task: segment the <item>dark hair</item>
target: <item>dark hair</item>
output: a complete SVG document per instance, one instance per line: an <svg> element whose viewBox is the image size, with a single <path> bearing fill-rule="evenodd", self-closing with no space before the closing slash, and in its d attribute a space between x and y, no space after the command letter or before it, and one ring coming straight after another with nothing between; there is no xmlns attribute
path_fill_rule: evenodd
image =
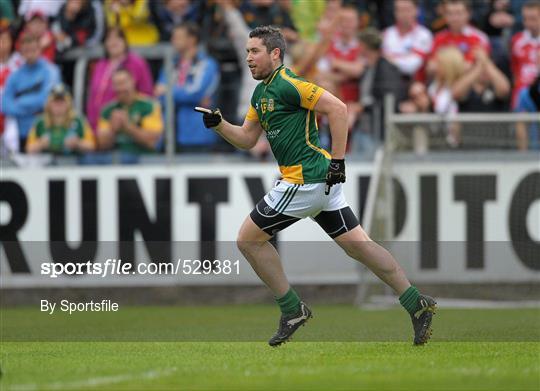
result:
<svg viewBox="0 0 540 391"><path fill-rule="evenodd" d="M112 75L116 75L120 73L124 73L128 74L130 78L134 80L134 76L130 70L124 67L121 66L115 70Z"/></svg>
<svg viewBox="0 0 540 391"><path fill-rule="evenodd" d="M359 11L357 7L353 4L349 3L346 3L342 5L341 10L350 10L356 12L356 14L359 14Z"/></svg>
<svg viewBox="0 0 540 391"><path fill-rule="evenodd" d="M277 48L280 50L280 59L283 63L286 49L286 43L280 29L276 27L272 26L259 26L250 32L249 38L260 38L263 44L267 49L268 53Z"/></svg>
<svg viewBox="0 0 540 391"><path fill-rule="evenodd" d="M194 37L196 39L197 43L199 43L201 38L200 30L199 26L195 23L191 21L184 21L174 26L173 31L173 32L177 30L178 29L184 29L190 37Z"/></svg>
<svg viewBox="0 0 540 391"><path fill-rule="evenodd" d="M382 45L382 38L380 33L376 28L368 27L360 33L358 37L361 42L366 45L369 49L374 50L380 50Z"/></svg>
<svg viewBox="0 0 540 391"><path fill-rule="evenodd" d="M524 3L522 7L525 8L536 8L540 10L540 0L528 0L528 1Z"/></svg>
<svg viewBox="0 0 540 391"><path fill-rule="evenodd" d="M103 43L105 46L105 43L110 34L114 34L113 33L117 35L121 38L125 45L126 49L126 53L129 52L130 48L126 36L124 32L120 27L116 26L112 26L107 29L107 30L103 38ZM107 51L105 47L105 57L108 59L109 55Z"/></svg>

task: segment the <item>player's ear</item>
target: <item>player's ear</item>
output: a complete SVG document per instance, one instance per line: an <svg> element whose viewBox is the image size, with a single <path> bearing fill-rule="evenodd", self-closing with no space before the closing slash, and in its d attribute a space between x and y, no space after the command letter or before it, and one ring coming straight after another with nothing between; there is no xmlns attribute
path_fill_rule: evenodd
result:
<svg viewBox="0 0 540 391"><path fill-rule="evenodd" d="M274 48L271 52L272 59L274 60L278 60L280 57L281 50L278 48Z"/></svg>

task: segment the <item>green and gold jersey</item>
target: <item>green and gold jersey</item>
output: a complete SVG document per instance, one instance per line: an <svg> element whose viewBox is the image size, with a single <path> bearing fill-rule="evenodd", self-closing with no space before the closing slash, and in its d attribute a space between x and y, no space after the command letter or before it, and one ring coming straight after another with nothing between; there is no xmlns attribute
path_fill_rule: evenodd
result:
<svg viewBox="0 0 540 391"><path fill-rule="evenodd" d="M69 123L69 126L56 126L52 125L48 126L43 115L37 119L37 120L29 133L27 141L27 146L33 145L40 138L44 136L49 136L49 146L47 151L57 154L70 154L74 151L67 150L64 146L64 142L66 138L75 137L88 141L95 145L95 138L91 128L85 118L76 115Z"/></svg>
<svg viewBox="0 0 540 391"><path fill-rule="evenodd" d="M131 122L135 124L146 132L163 133L163 120L159 103L151 98L143 95L138 95L136 100L128 107L117 101L113 101L102 110L100 119L98 125L98 132L110 132L110 118L113 111L119 109L123 109L127 110ZM126 132L121 131L116 134L116 144L119 150L123 152L132 153L136 154L154 151L138 143Z"/></svg>
<svg viewBox="0 0 540 391"><path fill-rule="evenodd" d="M274 155L278 162L283 179L289 182L297 184L324 182L329 162L330 154L320 147L316 117L314 108L324 90L318 86L304 80L282 65L278 68L264 81L257 86L252 96L251 103L246 119L250 121L258 121L264 130Z"/></svg>

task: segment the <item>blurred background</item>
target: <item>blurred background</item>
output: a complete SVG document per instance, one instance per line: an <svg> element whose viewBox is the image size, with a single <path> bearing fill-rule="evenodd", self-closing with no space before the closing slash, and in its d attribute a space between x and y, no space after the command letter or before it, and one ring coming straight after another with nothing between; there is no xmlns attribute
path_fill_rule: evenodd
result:
<svg viewBox="0 0 540 391"><path fill-rule="evenodd" d="M237 231L245 216L273 185L278 173L269 145L263 137L251 151L238 151L203 126L201 115L193 111L193 106L219 107L227 121L242 124L255 83L245 65L245 46L250 29L267 23L281 27L289 45L284 63L300 76L318 84L342 99L348 105L347 200L373 238L384 243L402 264L411 279L427 293L454 299L501 301L539 300L540 264L540 0L413 1L266 0L0 0L0 276L5 304L32 303L44 295L114 295L129 303L218 303L233 295L238 302L264 302L272 299L234 247ZM302 286L308 298L334 303L385 303L395 299L371 275L343 255L315 224L303 220L275 238L292 283ZM243 265L238 275L177 276L68 276L52 279L39 273L42 262L104 261L111 257L130 262L167 262L179 259L240 259ZM327 120L318 118L321 146L331 148ZM144 288L148 295L132 295Z"/></svg>

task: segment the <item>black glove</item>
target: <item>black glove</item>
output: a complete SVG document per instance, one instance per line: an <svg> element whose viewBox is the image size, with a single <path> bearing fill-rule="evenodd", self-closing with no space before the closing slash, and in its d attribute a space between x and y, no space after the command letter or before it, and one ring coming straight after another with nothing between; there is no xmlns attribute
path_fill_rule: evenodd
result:
<svg viewBox="0 0 540 391"><path fill-rule="evenodd" d="M222 120L222 116L220 110L218 109L212 111L212 110L197 107L196 106L195 111L202 112L203 114L203 121L206 128L214 128L218 126L221 122Z"/></svg>
<svg viewBox="0 0 540 391"><path fill-rule="evenodd" d="M330 191L331 186L340 183L344 183L346 179L345 170L345 163L344 159L332 159L329 165L328 170L326 176L326 181L325 194L328 195Z"/></svg>

